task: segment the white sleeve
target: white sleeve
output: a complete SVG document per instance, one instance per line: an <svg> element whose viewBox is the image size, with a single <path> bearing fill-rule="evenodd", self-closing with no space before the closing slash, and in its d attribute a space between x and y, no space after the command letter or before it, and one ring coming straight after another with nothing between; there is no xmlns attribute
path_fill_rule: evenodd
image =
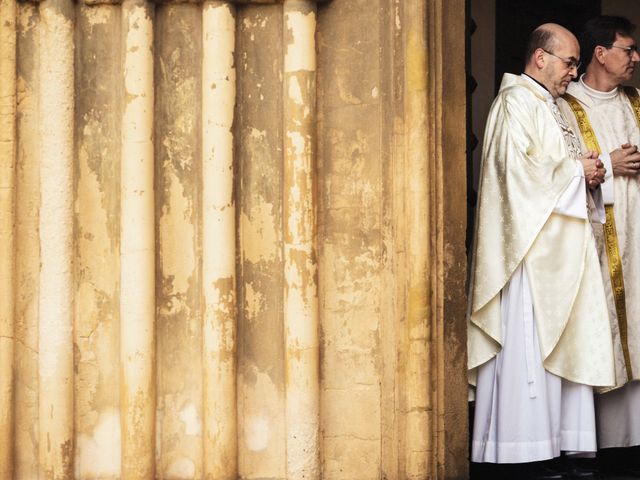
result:
<svg viewBox="0 0 640 480"><path fill-rule="evenodd" d="M561 196L554 208L554 212L560 214L577 218L588 219L587 204L587 192L583 167L580 162L576 159L576 169L575 174L570 183Z"/></svg>
<svg viewBox="0 0 640 480"><path fill-rule="evenodd" d="M602 153L599 158L603 163L605 167L606 171L605 176L605 182L601 186L603 200L605 205L612 205L614 202L614 200L613 170L610 155L607 153Z"/></svg>
<svg viewBox="0 0 640 480"><path fill-rule="evenodd" d="M590 190L590 196L589 201L592 207L591 214L591 221L598 222L602 224L606 224L606 214L605 209L604 194L602 186L594 190Z"/></svg>

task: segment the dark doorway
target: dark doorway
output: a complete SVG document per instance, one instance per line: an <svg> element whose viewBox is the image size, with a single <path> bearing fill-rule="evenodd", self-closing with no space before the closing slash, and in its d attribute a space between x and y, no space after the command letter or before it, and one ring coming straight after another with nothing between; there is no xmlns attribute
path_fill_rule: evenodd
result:
<svg viewBox="0 0 640 480"><path fill-rule="evenodd" d="M523 57L528 34L536 27L541 24L551 22L560 24L577 34L584 23L601 12L601 0L563 0L543 1L511 0L496 0L496 7L495 80L495 88L496 94L501 80L504 73L520 73L523 68Z"/></svg>

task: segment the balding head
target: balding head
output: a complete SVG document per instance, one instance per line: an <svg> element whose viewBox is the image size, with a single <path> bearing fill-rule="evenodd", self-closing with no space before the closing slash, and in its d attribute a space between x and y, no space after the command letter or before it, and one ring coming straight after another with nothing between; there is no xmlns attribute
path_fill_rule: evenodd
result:
<svg viewBox="0 0 640 480"><path fill-rule="evenodd" d="M525 53L525 66L533 61L533 57L537 49L542 49L548 51L554 52L557 46L564 43L578 46L578 42L575 36L569 30L562 26L554 23L546 23L536 28L529 36Z"/></svg>
<svg viewBox="0 0 640 480"><path fill-rule="evenodd" d="M527 44L525 73L543 84L555 98L565 93L569 81L577 76L577 65L580 51L577 39L569 30L557 24L549 23L540 26L534 30L530 36Z"/></svg>

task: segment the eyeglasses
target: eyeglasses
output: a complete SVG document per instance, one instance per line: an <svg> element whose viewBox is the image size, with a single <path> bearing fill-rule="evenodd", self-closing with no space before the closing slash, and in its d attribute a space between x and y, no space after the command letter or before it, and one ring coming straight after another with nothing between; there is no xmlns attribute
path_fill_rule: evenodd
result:
<svg viewBox="0 0 640 480"><path fill-rule="evenodd" d="M638 53L638 46L636 45L632 45L624 47L622 46L615 45L611 44L606 48L617 48L625 51L629 57L632 57L634 53Z"/></svg>
<svg viewBox="0 0 640 480"><path fill-rule="evenodd" d="M578 59L572 58L574 57L565 58L558 56L551 52L544 49L542 49L544 52L555 57L559 59L565 64L566 68L571 69L575 68L576 70L580 68L582 64L580 60Z"/></svg>

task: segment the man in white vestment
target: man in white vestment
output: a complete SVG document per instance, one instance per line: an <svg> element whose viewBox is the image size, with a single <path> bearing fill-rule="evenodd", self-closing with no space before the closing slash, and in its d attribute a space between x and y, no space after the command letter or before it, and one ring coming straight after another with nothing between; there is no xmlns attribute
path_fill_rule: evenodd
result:
<svg viewBox="0 0 640 480"><path fill-rule="evenodd" d="M597 449L592 388L614 385L613 352L607 305L591 223L592 218L605 219L599 188L606 171L594 152L581 153L579 141L554 103L577 73L580 46L571 32L553 23L538 27L529 37L524 75L506 74L489 114L484 142L471 279L468 324L468 352L471 383L477 384L471 461L514 465L557 458L562 452L593 452ZM532 478L565 478L536 473Z"/></svg>
<svg viewBox="0 0 640 480"><path fill-rule="evenodd" d="M635 65L640 60L633 34L635 26L623 17L601 16L592 19L585 25L580 40L587 71L579 80L570 84L564 99L558 101L559 107L576 133L580 136L584 150L601 150L601 157L607 169L606 180L602 187L603 196L607 211L606 225L594 225L608 304L614 347L616 389L596 395L596 414L599 448L640 446L640 177L640 154L637 149L640 142L640 100L636 89L621 85L631 80ZM635 458L636 471L640 472L640 459Z"/></svg>

